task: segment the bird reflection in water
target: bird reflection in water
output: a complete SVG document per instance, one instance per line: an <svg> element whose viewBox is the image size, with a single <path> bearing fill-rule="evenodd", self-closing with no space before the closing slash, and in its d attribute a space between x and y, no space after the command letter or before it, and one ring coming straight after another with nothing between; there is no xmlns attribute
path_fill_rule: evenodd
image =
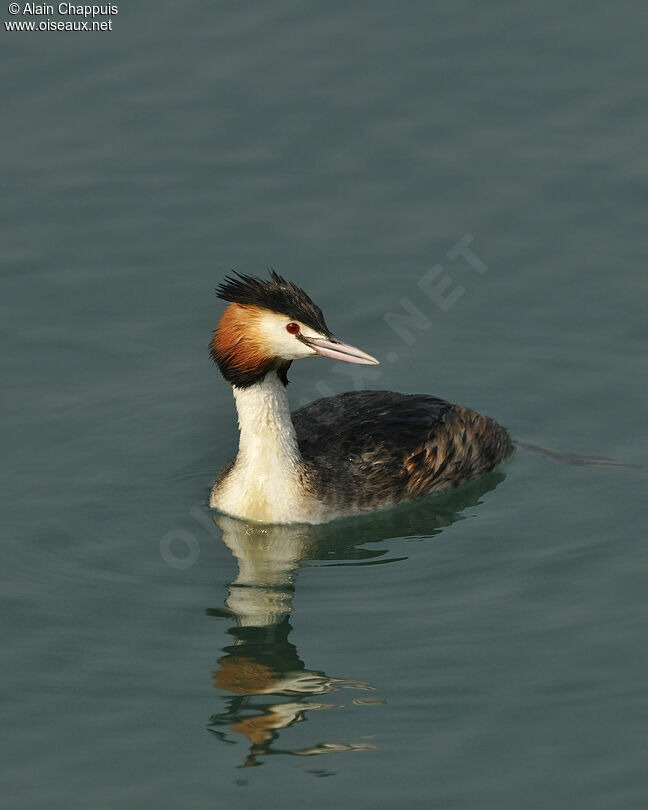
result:
<svg viewBox="0 0 648 810"><path fill-rule="evenodd" d="M432 536L462 518L462 511L481 502L480 498L505 478L503 473L495 472L449 494L368 516L321 525L272 525L252 524L220 515L213 517L222 532L222 538L238 561L239 574L230 585L225 609L208 609L207 614L235 622L227 631L234 641L224 649L213 677L215 687L231 694L226 700L225 710L211 717L208 728L220 740L233 744L228 732L243 736L250 746L243 765L260 765L265 756L281 754L304 756L351 751L377 749L377 742L362 735L355 739L332 742L315 742L303 748L283 748L278 743L280 731L312 717L314 712L346 708L349 703L355 706L374 706L385 702L382 692L368 681L329 676L325 672L307 668L289 637L292 628L289 622L297 573L307 559L312 566L323 560L328 565L374 564L407 559L403 557L389 557L389 548L367 549L361 544L411 536ZM350 712L345 713L345 729L349 728Z"/></svg>

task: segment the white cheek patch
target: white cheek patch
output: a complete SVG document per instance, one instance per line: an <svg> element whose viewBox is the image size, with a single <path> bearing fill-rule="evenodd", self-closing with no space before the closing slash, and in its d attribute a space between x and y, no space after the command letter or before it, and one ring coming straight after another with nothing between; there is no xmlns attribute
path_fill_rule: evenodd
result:
<svg viewBox="0 0 648 810"><path fill-rule="evenodd" d="M317 354L314 350L298 339L299 334L312 338L324 336L300 322L280 314L264 311L257 322L256 331L264 346L264 350L268 354L288 360L309 357ZM297 323L300 327L300 332L292 335L286 328L288 323Z"/></svg>

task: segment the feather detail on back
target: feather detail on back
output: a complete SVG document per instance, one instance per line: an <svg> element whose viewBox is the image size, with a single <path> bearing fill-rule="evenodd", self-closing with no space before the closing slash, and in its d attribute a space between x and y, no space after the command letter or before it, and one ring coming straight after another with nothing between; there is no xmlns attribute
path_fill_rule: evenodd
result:
<svg viewBox="0 0 648 810"><path fill-rule="evenodd" d="M432 492L447 490L489 471L511 455L514 448L507 431L494 421L471 410L428 395L407 395L384 391L356 391L318 400L293 413L292 417L302 458L317 491L332 509L346 513L364 511L422 497Z"/></svg>

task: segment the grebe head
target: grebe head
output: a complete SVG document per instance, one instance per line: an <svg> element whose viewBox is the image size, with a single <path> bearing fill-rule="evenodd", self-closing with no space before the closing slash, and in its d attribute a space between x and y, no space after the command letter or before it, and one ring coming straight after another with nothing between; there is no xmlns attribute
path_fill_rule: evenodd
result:
<svg viewBox="0 0 648 810"><path fill-rule="evenodd" d="M265 280L237 273L232 277L228 277L216 290L217 296L230 303L219 322L210 347L210 353L226 380L238 387L246 387L260 381L270 370L276 370L283 382L287 383L286 372L292 360L318 355L358 364L378 364L378 360L356 348L343 343L332 335L319 308L302 289L271 271L269 280Z"/></svg>

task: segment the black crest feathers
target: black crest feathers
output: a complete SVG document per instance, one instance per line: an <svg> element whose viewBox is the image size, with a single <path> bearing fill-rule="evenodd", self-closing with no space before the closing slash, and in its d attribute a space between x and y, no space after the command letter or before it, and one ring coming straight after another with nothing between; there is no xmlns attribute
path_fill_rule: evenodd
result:
<svg viewBox="0 0 648 810"><path fill-rule="evenodd" d="M269 270L269 280L235 272L233 276L228 276L216 289L217 296L225 301L264 308L296 320L327 336L332 336L326 324L321 310L300 287L278 275L274 270Z"/></svg>

